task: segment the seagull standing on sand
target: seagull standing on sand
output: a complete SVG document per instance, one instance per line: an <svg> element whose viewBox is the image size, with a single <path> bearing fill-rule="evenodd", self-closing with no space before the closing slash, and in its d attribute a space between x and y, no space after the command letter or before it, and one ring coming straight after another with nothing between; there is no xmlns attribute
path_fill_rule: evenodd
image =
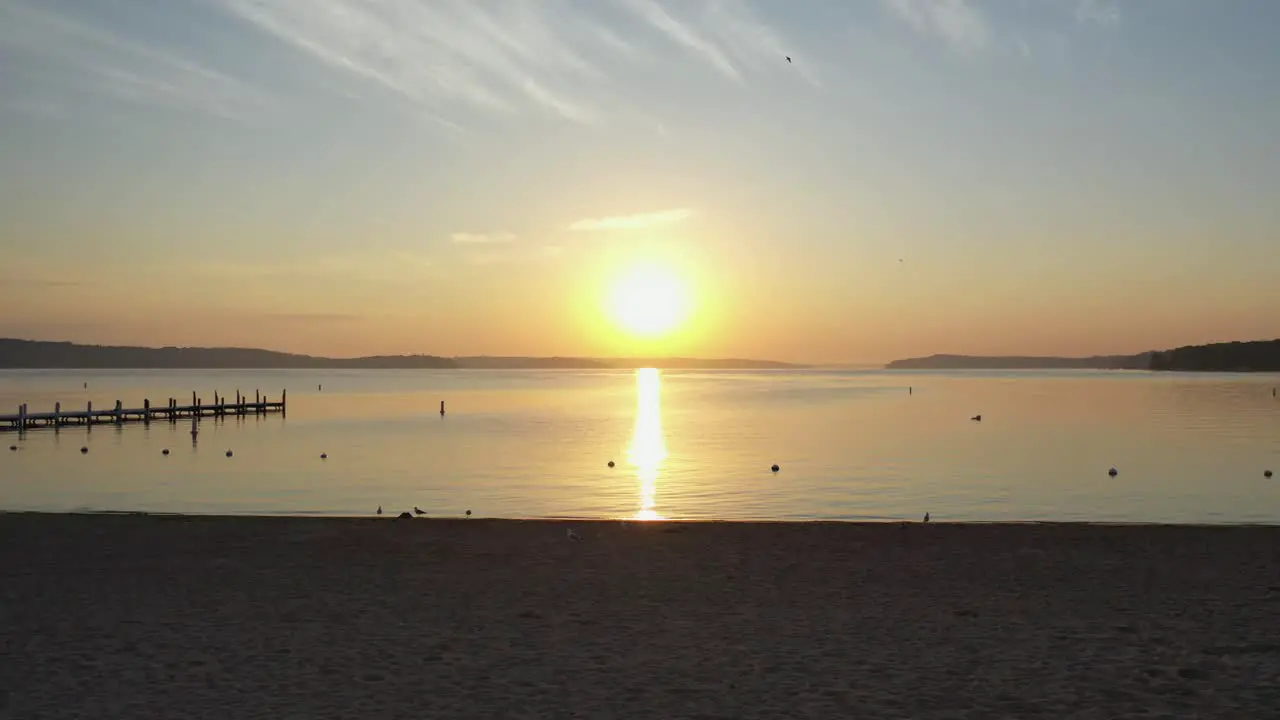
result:
<svg viewBox="0 0 1280 720"><path fill-rule="evenodd" d="M381 515L383 514L383 510L381 505L380 504L377 508L376 513L377 515Z"/></svg>
<svg viewBox="0 0 1280 720"><path fill-rule="evenodd" d="M426 514L425 511L421 510L418 506L414 506L413 510L415 514L420 516Z"/></svg>
<svg viewBox="0 0 1280 720"><path fill-rule="evenodd" d="M928 512L927 511L923 518L923 523L927 523L930 522L930 513Z"/></svg>

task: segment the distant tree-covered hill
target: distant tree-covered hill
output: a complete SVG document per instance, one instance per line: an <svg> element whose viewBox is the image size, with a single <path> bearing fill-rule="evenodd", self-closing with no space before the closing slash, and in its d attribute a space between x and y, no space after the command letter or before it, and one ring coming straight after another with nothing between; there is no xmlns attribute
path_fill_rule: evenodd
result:
<svg viewBox="0 0 1280 720"><path fill-rule="evenodd" d="M375 356L352 358L329 358L256 349L102 346L14 339L0 339L0 369L460 369L630 369L640 367L654 367L676 369L761 369L800 367L778 362L736 359L645 358L624 358L498 357L480 356L451 358L427 355Z"/></svg>
<svg viewBox="0 0 1280 720"><path fill-rule="evenodd" d="M9 339L0 339L0 368L57 369L280 369L300 368L329 369L345 368L394 369L456 368L457 364L452 359L426 355L349 358L326 358L256 349L230 348L191 348L169 347L159 348L83 345L66 342L52 342Z"/></svg>
<svg viewBox="0 0 1280 720"><path fill-rule="evenodd" d="M972 356L939 354L926 357L897 360L886 365L886 369L1149 369L1151 352L1134 355L1097 356L1076 358L1064 357L988 356Z"/></svg>
<svg viewBox="0 0 1280 720"><path fill-rule="evenodd" d="M884 367L891 369L1135 369L1159 371L1252 372L1280 372L1280 339L1221 343L1179 347L1171 350L1147 352L1134 355L1099 356L1079 358L1044 357L937 355L893 361Z"/></svg>
<svg viewBox="0 0 1280 720"><path fill-rule="evenodd" d="M465 356L453 358L461 368L476 369L630 369L650 367L665 369L791 369L805 366L774 361L733 358L722 359L674 358L598 358Z"/></svg>
<svg viewBox="0 0 1280 720"><path fill-rule="evenodd" d="M1151 359L1150 369L1160 371L1256 372L1280 372L1280 339L1221 343L1180 347L1170 350L1154 353Z"/></svg>

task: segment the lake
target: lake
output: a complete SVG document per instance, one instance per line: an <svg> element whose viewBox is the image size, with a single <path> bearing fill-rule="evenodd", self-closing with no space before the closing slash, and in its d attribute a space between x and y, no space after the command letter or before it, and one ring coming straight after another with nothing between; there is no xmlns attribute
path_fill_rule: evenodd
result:
<svg viewBox="0 0 1280 720"><path fill-rule="evenodd" d="M275 399L287 388L289 415L204 420L194 443L189 421L5 433L0 438L0 510L110 510L197 513L371 515L380 504L390 515L419 506L433 516L562 517L706 519L917 520L928 510L936 520L1254 523L1280 520L1280 400L1272 395L1278 376L1085 371L457 371L296 371L0 371L0 409L9 414L25 401L33 412L86 405L140 407L145 397L163 406L168 397L264 392Z"/></svg>

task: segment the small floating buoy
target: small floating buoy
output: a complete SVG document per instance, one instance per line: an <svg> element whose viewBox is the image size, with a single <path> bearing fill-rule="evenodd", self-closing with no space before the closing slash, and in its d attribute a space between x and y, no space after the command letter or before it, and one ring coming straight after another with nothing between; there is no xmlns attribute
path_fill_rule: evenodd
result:
<svg viewBox="0 0 1280 720"><path fill-rule="evenodd" d="M89 450L87 446L83 446L80 450L82 454L87 454Z"/></svg>
<svg viewBox="0 0 1280 720"><path fill-rule="evenodd" d="M1116 477L1118 474L1118 470L1113 467L1109 469L1108 474L1111 477Z"/></svg>
<svg viewBox="0 0 1280 720"><path fill-rule="evenodd" d="M327 453L321 453L320 458L320 459L324 460L327 459Z"/></svg>
<svg viewBox="0 0 1280 720"><path fill-rule="evenodd" d="M1272 471L1268 469L1263 472L1265 478L1271 478L1273 475Z"/></svg>
<svg viewBox="0 0 1280 720"><path fill-rule="evenodd" d="M227 450L225 454L227 458L228 457L229 458L233 456L233 452L231 450Z"/></svg>
<svg viewBox="0 0 1280 720"><path fill-rule="evenodd" d="M778 464L773 464L771 467L771 471L775 473L779 472L780 468Z"/></svg>
<svg viewBox="0 0 1280 720"><path fill-rule="evenodd" d="M982 416L983 415L979 414L972 417L971 418L972 421L976 421L981 422L982 420Z"/></svg>
<svg viewBox="0 0 1280 720"><path fill-rule="evenodd" d="M469 509L468 508L465 512L465 516L467 517L471 517L472 513L473 512Z"/></svg>
<svg viewBox="0 0 1280 720"><path fill-rule="evenodd" d="M162 450L162 455L167 456L170 454L170 450L166 448Z"/></svg>
<svg viewBox="0 0 1280 720"><path fill-rule="evenodd" d="M18 446L14 445L12 445L9 447L10 451L16 451L18 450Z"/></svg>
<svg viewBox="0 0 1280 720"><path fill-rule="evenodd" d="M614 468L615 466L615 462L611 460L606 465L610 468Z"/></svg>

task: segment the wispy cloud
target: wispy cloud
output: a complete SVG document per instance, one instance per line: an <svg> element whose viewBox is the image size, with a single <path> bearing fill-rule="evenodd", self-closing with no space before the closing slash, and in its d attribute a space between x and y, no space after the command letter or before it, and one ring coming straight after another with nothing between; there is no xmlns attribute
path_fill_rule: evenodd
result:
<svg viewBox="0 0 1280 720"><path fill-rule="evenodd" d="M506 232L490 233L457 232L452 234L450 238L452 242L460 244L502 244L514 242L518 237L514 234Z"/></svg>
<svg viewBox="0 0 1280 720"><path fill-rule="evenodd" d="M972 52L986 47L989 37L988 23L982 13L968 0L883 0L886 7L898 17L910 25L919 33L938 37L960 52Z"/></svg>
<svg viewBox="0 0 1280 720"><path fill-rule="evenodd" d="M1115 28L1121 23L1121 13L1117 4L1112 0L1074 0L1073 14L1076 20L1083 24L1092 24L1107 28Z"/></svg>
<svg viewBox="0 0 1280 720"><path fill-rule="evenodd" d="M714 68L735 82L742 83L743 79L738 70L718 44L701 34L690 25L676 19L664 7L654 0L623 0L624 4L652 26L668 37L672 41L699 55Z"/></svg>
<svg viewBox="0 0 1280 720"><path fill-rule="evenodd" d="M1028 27L1008 24L1007 16L988 16L982 10L991 7L976 0L882 0L882 5L920 34L937 38L958 52L969 54L988 49L993 45L993 38L999 37L999 43L1011 45L1025 59L1031 59L1036 52L1027 38ZM1021 9L1025 12L1032 12L1053 23L1111 29L1118 27L1121 21L1121 11L1115 0L1022 0Z"/></svg>
<svg viewBox="0 0 1280 720"><path fill-rule="evenodd" d="M594 218L583 218L572 223L567 227L571 231L585 232L613 230L626 230L641 229L680 222L692 216L694 212L688 208L678 208L659 211L621 216L613 216Z"/></svg>
<svg viewBox="0 0 1280 720"><path fill-rule="evenodd" d="M438 108L457 100L474 109L513 112L531 106L575 122L592 123L598 115L590 102L578 96L574 77L592 77L598 71L562 39L546 12L551 3L527 2L500 5L456 0L387 0L376 4L359 0L219 0L230 13L331 67L377 84L412 101Z"/></svg>
<svg viewBox="0 0 1280 720"><path fill-rule="evenodd" d="M265 107L265 96L254 87L205 65L86 22L57 13L45 3L29 3L22 0L4 0L0 5L0 47L15 50L28 62L34 61L75 74L85 81L83 89L107 95L119 100L149 105L193 110L227 118L242 118Z"/></svg>
<svg viewBox="0 0 1280 720"><path fill-rule="evenodd" d="M760 72L768 68L784 69L798 73L805 81L815 86L821 85L813 63L800 55L797 48L790 47L775 30L760 20L748 4L739 0L708 0L705 16L707 25L720 39L726 49L740 65ZM795 62L783 66L784 57L795 56Z"/></svg>

